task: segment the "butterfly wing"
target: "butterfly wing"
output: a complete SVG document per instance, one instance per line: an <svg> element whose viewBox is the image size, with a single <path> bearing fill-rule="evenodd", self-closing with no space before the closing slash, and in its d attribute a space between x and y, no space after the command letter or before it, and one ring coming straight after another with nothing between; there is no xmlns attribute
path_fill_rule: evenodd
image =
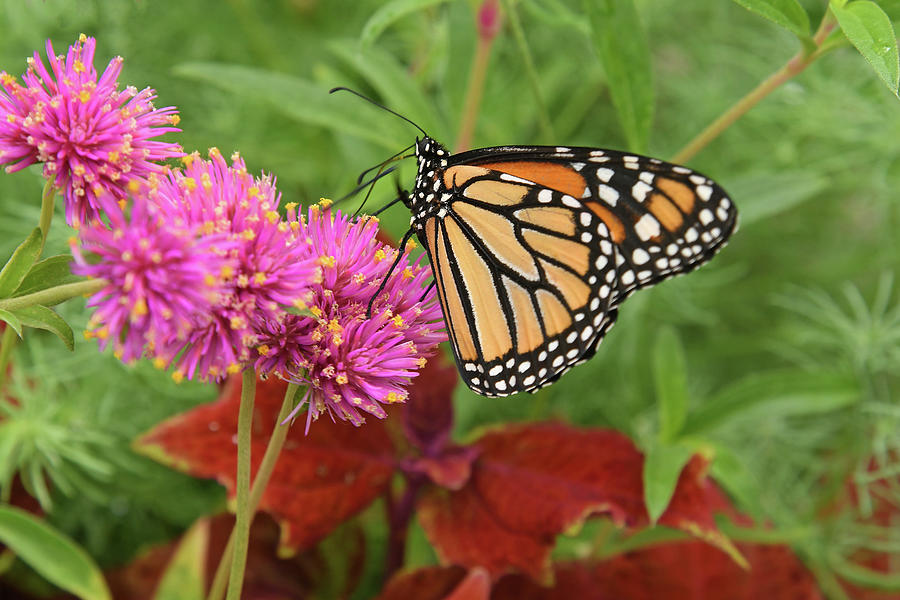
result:
<svg viewBox="0 0 900 600"><path fill-rule="evenodd" d="M448 200L447 209L428 218L420 235L430 256L454 351L463 379L477 393L493 396L538 389L558 379L567 370L591 356L617 316L617 304L636 289L692 269L710 258L735 228L736 212L722 189L709 179L690 170L646 157L587 148L507 147L483 149L452 156L446 168L434 174L433 191Z"/></svg>

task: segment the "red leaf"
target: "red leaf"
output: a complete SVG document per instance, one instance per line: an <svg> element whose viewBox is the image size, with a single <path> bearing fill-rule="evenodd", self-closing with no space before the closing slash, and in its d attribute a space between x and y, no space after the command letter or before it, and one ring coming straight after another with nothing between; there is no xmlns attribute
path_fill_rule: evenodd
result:
<svg viewBox="0 0 900 600"><path fill-rule="evenodd" d="M301 599L314 597L313 592L327 571L327 563L314 552L302 553L288 559L279 558L276 553L279 534L277 525L270 519L260 515L252 523L245 579L241 597L247 600ZM131 600L151 600L178 544L177 540L167 544L154 547L126 566L109 571L105 574L114 598L127 598ZM233 525L233 517L223 514L212 518L209 546L206 563L206 582L209 586Z"/></svg>
<svg viewBox="0 0 900 600"><path fill-rule="evenodd" d="M628 553L600 563L567 563L556 566L554 587L544 589L523 576L505 576L495 586L490 600L567 600L573 598L588 600L691 600L699 598L706 600L823 600L812 575L786 546L739 544L738 549L749 559L750 569L744 569L719 550L702 542L689 541L663 545Z"/></svg>
<svg viewBox="0 0 900 600"><path fill-rule="evenodd" d="M404 427L407 438L427 455L433 454L442 448L448 439L453 425L453 415L452 396L459 378L456 367L445 358L441 352L431 357L415 379L410 395L404 408Z"/></svg>
<svg viewBox="0 0 900 600"><path fill-rule="evenodd" d="M402 572L392 577L376 600L488 600L490 596L490 577L484 569L475 568L468 572L460 567L427 567L412 571Z"/></svg>
<svg viewBox="0 0 900 600"><path fill-rule="evenodd" d="M458 491L432 489L425 493L419 503L419 521L444 562L470 567L483 566L495 577L510 570L517 570L546 581L551 575L549 558L556 536L594 514L605 513L620 525L643 525L648 521L643 501L642 471L643 457L627 437L614 431L598 429L578 429L562 424L532 424L499 429L488 433L473 445L482 452L473 466L472 475L467 485ZM715 528L703 478L704 462L697 458L691 461L679 481L672 504L660 520L728 546Z"/></svg>
<svg viewBox="0 0 900 600"><path fill-rule="evenodd" d="M305 436L302 424L291 428L267 489L259 507L279 520L283 528L282 547L289 551L308 547L324 537L338 525L366 507L387 488L394 468L394 449L382 422L372 419L360 427L321 418ZM195 476L215 478L233 494L236 460L235 436L240 393L239 379L233 379L226 386L220 400L194 409L163 422L138 440L135 448L158 460ZM274 379L258 383L251 446L253 474L257 470L275 423L286 387L284 382Z"/></svg>

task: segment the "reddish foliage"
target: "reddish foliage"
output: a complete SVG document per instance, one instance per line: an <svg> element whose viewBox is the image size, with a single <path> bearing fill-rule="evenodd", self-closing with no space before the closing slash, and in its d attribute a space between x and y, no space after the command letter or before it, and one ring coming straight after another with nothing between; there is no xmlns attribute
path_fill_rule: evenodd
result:
<svg viewBox="0 0 900 600"><path fill-rule="evenodd" d="M458 380L457 369L439 352L438 354L430 358L415 380L410 392L410 397L403 408L404 420L404 431L408 440L428 456L441 450L448 441L453 424L452 394Z"/></svg>
<svg viewBox="0 0 900 600"><path fill-rule="evenodd" d="M411 571L403 572L390 580L376 600L488 600L490 596L490 577L484 569L477 568L467 571L461 567L427 567Z"/></svg>
<svg viewBox="0 0 900 600"><path fill-rule="evenodd" d="M574 562L557 564L554 569L552 586L545 587L522 575L507 575L497 581L490 595L491 600L655 600L691 600L699 598L706 600L823 600L813 577L785 546L739 545L740 551L749 559L751 570L743 569L724 553L706 543L691 541L668 544L633 552L602 562ZM431 567L397 575L387 585L379 600L403 600L407 598L423 598L429 600L447 600L449 591L459 588L467 572L458 567L444 568Z"/></svg>
<svg viewBox="0 0 900 600"><path fill-rule="evenodd" d="M346 423L320 419L305 436L303 427L292 427L259 508L271 514L283 525L282 544L288 550L307 548L330 533L334 528L367 506L386 489L394 469L394 448L382 422L372 419L360 428ZM219 400L167 420L140 438L136 445L139 450L195 476L217 478L233 495L236 464L235 435L240 397L239 386L232 379ZM253 473L259 467L287 386L280 379L258 383L251 448Z"/></svg>
<svg viewBox="0 0 900 600"><path fill-rule="evenodd" d="M612 430L578 429L562 424L535 424L510 427L489 432L473 445L481 451L468 482L459 492L430 489L419 503L419 517L428 537L445 562L467 566L484 566L494 577L512 569L546 580L550 574L549 554L557 535L593 514L606 513L621 525L643 525L648 521L643 501L642 468L644 458L628 438ZM710 503L707 499L703 461L695 457L681 475L672 504L660 521L698 534L727 548L727 541L715 530Z"/></svg>
<svg viewBox="0 0 900 600"><path fill-rule="evenodd" d="M327 563L315 553L301 553L289 559L278 558L276 552L279 535L278 526L270 519L262 515L254 520L251 531L245 580L241 597L247 600L268 600L285 599L300 600L311 597L319 581L323 579L327 570ZM178 544L178 539L166 545L155 547L127 566L107 572L106 577L114 598L127 598L131 600L151 600ZM230 515L219 515L211 520L209 549L206 559L206 582L209 586L235 520Z"/></svg>

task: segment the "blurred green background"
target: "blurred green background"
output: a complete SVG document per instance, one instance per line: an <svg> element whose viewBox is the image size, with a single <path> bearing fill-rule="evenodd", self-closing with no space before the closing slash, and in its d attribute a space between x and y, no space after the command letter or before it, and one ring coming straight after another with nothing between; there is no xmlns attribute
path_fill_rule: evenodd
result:
<svg viewBox="0 0 900 600"><path fill-rule="evenodd" d="M768 97L688 163L724 185L743 214L741 228L724 251L700 271L662 284L631 299L595 358L540 394L486 400L460 388L456 397L457 435L463 440L479 427L512 421L557 418L582 425L611 426L626 432L647 450L676 443L707 449L718 457L712 470L745 510L774 525L810 563L826 571L863 546L900 553L900 532L864 526L870 479L897 472L896 452L900 441L900 302L894 275L900 262L896 232L900 223L900 104L850 46L831 52ZM121 83L158 90L157 106L177 105L184 133L171 137L187 149L240 151L252 172L273 172L285 201L311 202L349 192L358 173L411 143L417 130L349 95L327 96L330 86L347 85L382 100L452 148L458 133L476 41L475 2L434 2L401 18L364 44L360 36L382 2L339 0L140 2L113 0L0 0L0 69L20 76L28 56L50 38L59 54L83 32L97 37L97 70L116 54L126 58ZM39 385L14 388L28 410L36 442L81 450L49 470L70 485L54 487L49 520L80 541L105 566L123 563L142 547L171 537L224 498L218 486L182 477L130 453L129 441L158 421L216 395L209 386L180 385L145 365L127 368L82 340L69 355L56 339L33 330L14 358ZM472 146L539 143L628 148L580 1L523 0L513 3L537 77L537 95L507 15L492 48ZM649 42L655 98L647 154L666 159L800 49L796 37L731 2L644 0L636 3ZM37 223L42 181L34 169L0 177L0 256L6 257ZM660 442L658 396L681 379L685 380L690 411L680 436ZM400 205L384 213L382 223L400 238L409 215ZM67 231L60 211L54 224L49 254L66 252ZM832 511L848 483L860 494L861 508ZM410 560L417 565L434 560L420 533L413 537ZM395 197L389 177L373 191L370 210ZM71 302L62 311L77 330L87 321L83 309ZM814 27L825 11L824 2L804 1ZM406 160L399 171L400 184L411 187L415 164ZM376 531L380 510L365 516ZM900 507L898 485L888 501ZM897 14L895 2L883 2L890 14ZM361 196L342 206L355 211Z"/></svg>

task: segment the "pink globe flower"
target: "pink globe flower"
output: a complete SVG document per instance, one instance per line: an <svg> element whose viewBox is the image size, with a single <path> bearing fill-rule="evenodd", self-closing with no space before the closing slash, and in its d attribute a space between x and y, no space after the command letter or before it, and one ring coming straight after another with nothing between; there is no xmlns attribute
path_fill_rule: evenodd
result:
<svg viewBox="0 0 900 600"><path fill-rule="evenodd" d="M322 413L360 425L366 412L383 419L386 414L382 405L405 401L406 388L438 344L447 339L442 327L442 315L433 290L425 287L431 275L430 268L421 261L410 262L411 243L403 252L403 257L374 302L371 317L367 313L368 303L385 278L398 251L376 240L377 219L354 221L337 211L332 213L326 200L323 206L310 206L307 223L296 214L294 206L288 205L288 221L309 238L312 253L322 268L322 281L312 286L313 296L309 304L310 316L288 315L281 319L261 322L258 337L256 367L263 373L271 373L310 387L305 399L309 404L307 426Z"/></svg>
<svg viewBox="0 0 900 600"><path fill-rule="evenodd" d="M228 246L223 250L230 266L224 277L224 287L207 318L197 320L185 339L173 338L171 343L159 348L162 360L177 363L176 377L222 380L227 374L236 372L251 359L251 349L257 345L257 329L260 322L276 322L286 317L288 308L304 308L312 298L311 286L321 279L321 270L310 251L307 236L298 233L298 224L286 222L277 212L280 196L276 191L274 179L268 176L254 177L248 173L242 159L235 153L230 167L218 149L211 149L208 162L195 154L185 157L186 169L168 172L165 177L151 180L150 198L165 210L175 227L185 227L229 240Z"/></svg>
<svg viewBox="0 0 900 600"><path fill-rule="evenodd" d="M85 336L98 339L101 349L112 343L118 356L125 361L137 360L160 340L184 339L200 315L208 314L225 287L221 277L233 269L233 261L224 253L229 241L221 235L198 235L197 228L175 227L158 207L138 197L131 205L130 215L126 216L115 199L106 194L95 200L108 219L109 225L96 219L79 229L81 247L72 242L72 251L75 258L74 273L108 281L107 285L89 299L88 306L95 309Z"/></svg>
<svg viewBox="0 0 900 600"><path fill-rule="evenodd" d="M157 109L152 104L156 92L149 88L138 91L130 86L120 91L118 80L123 61L121 57L114 58L99 77L93 65L96 40L82 34L65 56L56 56L49 40L46 45L49 71L37 52L28 61L28 68L23 77L24 86L6 72L0 72L0 165L5 164L8 172L16 171L38 162L43 163L44 176L49 179L55 176L55 185L62 188L65 199L67 222L74 226L91 221L99 215L101 202L97 199L106 193L121 200L152 173L162 172L162 166L156 162L184 154L177 144L153 140L166 132L181 131L175 127L179 119L174 107Z"/></svg>

